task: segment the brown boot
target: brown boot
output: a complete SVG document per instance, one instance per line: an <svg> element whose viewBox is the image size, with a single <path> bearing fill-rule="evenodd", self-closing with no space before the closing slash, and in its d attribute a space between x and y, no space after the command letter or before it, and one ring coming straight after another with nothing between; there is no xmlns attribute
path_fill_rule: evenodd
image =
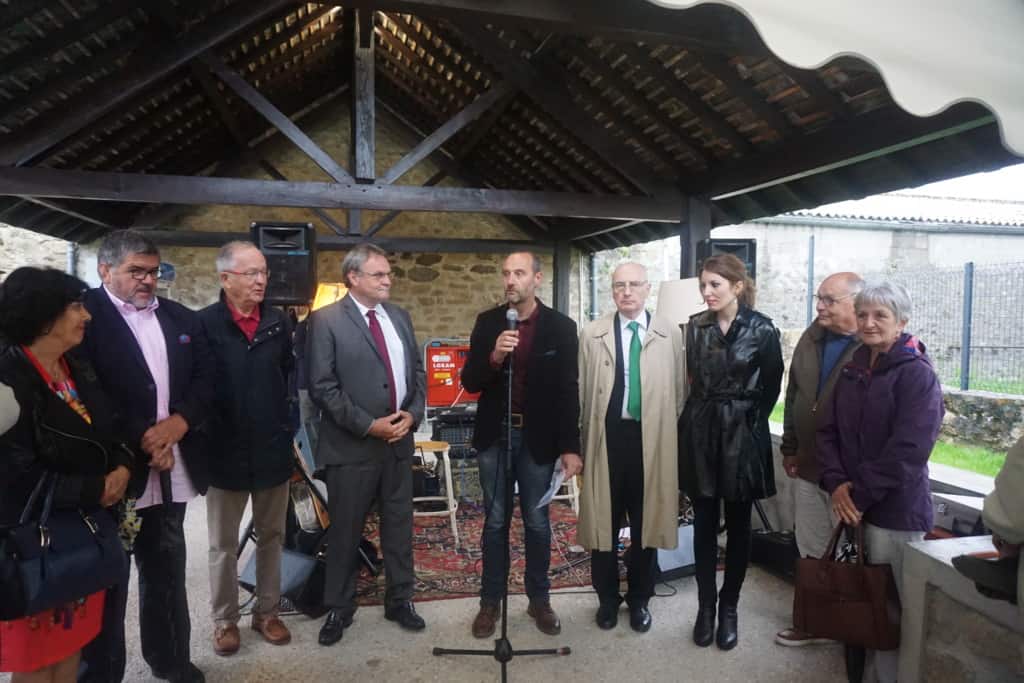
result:
<svg viewBox="0 0 1024 683"><path fill-rule="evenodd" d="M215 627L213 639L213 649L216 654L222 656L229 656L234 654L240 649L240 634L237 625L233 624L219 625Z"/></svg>
<svg viewBox="0 0 1024 683"><path fill-rule="evenodd" d="M557 615L550 606L549 600L545 599L539 599L535 600L531 600L527 612L528 615L533 618L539 630L548 635L558 635L560 632L560 621Z"/></svg>
<svg viewBox="0 0 1024 683"><path fill-rule="evenodd" d="M254 614L252 620L252 629L263 635L264 639L268 642L274 645L284 645L290 642L291 638L290 631L276 615L264 617Z"/></svg>
<svg viewBox="0 0 1024 683"><path fill-rule="evenodd" d="M495 632L496 622L500 616L500 606L497 604L481 603L480 609L473 622L472 627L472 633L475 638L486 638L492 636Z"/></svg>

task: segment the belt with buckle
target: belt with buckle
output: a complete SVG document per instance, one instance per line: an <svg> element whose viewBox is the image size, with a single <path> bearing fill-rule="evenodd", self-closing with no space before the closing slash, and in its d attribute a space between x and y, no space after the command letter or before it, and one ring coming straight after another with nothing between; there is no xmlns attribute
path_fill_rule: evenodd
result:
<svg viewBox="0 0 1024 683"><path fill-rule="evenodd" d="M510 413L510 426L514 428L523 428L524 417L522 413Z"/></svg>

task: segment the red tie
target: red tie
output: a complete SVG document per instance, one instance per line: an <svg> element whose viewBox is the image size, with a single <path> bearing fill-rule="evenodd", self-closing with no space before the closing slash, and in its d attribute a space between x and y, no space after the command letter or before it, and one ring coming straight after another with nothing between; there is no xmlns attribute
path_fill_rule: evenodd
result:
<svg viewBox="0 0 1024 683"><path fill-rule="evenodd" d="M389 380L388 387L391 410L397 410L396 397L394 376L386 342L381 326L374 310L368 310L367 313L369 324L370 333L374 340L377 350L383 361L388 374Z"/></svg>

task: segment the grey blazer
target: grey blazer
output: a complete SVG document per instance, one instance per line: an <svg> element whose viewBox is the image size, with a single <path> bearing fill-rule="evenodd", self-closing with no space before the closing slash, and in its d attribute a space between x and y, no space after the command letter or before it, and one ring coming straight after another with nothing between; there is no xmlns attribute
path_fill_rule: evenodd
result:
<svg viewBox="0 0 1024 683"><path fill-rule="evenodd" d="M413 428L402 441L391 445L367 434L373 420L390 413L387 371L374 343L367 324L362 318L354 301L347 294L342 300L313 312L310 318L307 342L307 356L310 398L323 411L315 457L318 467L358 463L386 456L410 458L414 450ZM425 376L421 355L417 346L410 316L403 308L384 302L383 306L396 329L404 347L407 393L401 408L412 414L416 426L422 421L425 408Z"/></svg>

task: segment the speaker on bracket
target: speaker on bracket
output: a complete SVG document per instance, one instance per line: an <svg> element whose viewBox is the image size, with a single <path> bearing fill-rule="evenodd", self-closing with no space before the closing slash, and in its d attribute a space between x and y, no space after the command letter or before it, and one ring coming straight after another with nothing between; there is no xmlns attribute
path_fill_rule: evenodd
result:
<svg viewBox="0 0 1024 683"><path fill-rule="evenodd" d="M697 257L698 263L709 257L714 255L730 253L738 257L745 264L749 277L756 281L756 239L716 239L712 238L699 241L697 245Z"/></svg>
<svg viewBox="0 0 1024 683"><path fill-rule="evenodd" d="M265 257L270 273L265 300L273 305L309 305L315 295L317 283L316 235L312 223L262 222L252 222L251 227L251 238Z"/></svg>

